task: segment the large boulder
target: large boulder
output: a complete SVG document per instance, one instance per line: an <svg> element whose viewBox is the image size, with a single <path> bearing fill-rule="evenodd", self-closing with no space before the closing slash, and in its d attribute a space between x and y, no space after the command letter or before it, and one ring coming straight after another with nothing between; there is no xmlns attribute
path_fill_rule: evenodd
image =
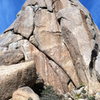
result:
<svg viewBox="0 0 100 100"><path fill-rule="evenodd" d="M0 100L8 100L12 95L14 91L20 87L27 85L28 86L34 85L36 78L36 71L34 66L34 62L33 61L29 61L29 62L22 63L6 66L0 66Z"/></svg>
<svg viewBox="0 0 100 100"><path fill-rule="evenodd" d="M27 6L24 11L22 11L16 22L16 24L14 26L14 32L21 34L23 37L28 38L30 38L28 37L32 34L34 22L33 19L34 14L33 9L29 6Z"/></svg>
<svg viewBox="0 0 100 100"><path fill-rule="evenodd" d="M23 37L17 34L13 34L15 33L13 31L9 31L5 33L6 34L1 35L0 40L0 47L5 47L9 46L10 43L18 41L22 39Z"/></svg>
<svg viewBox="0 0 100 100"><path fill-rule="evenodd" d="M12 51L7 51L1 54L0 55L0 65L7 65L16 64L22 61L24 61L24 56L22 51L20 50L10 50Z"/></svg>
<svg viewBox="0 0 100 100"><path fill-rule="evenodd" d="M23 87L18 89L13 93L12 100L40 100L38 95L29 87Z"/></svg>

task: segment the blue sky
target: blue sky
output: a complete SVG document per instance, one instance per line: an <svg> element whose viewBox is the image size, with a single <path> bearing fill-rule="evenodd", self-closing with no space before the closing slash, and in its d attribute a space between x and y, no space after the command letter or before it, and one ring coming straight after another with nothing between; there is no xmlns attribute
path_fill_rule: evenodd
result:
<svg viewBox="0 0 100 100"><path fill-rule="evenodd" d="M16 17L16 15L21 8L23 4L25 1L26 0L0 0L0 33L2 33L5 29L9 27L15 19ZM83 5L87 8L88 8L88 9L90 12L96 24L97 24L100 30L100 0L80 0Z"/></svg>
<svg viewBox="0 0 100 100"><path fill-rule="evenodd" d="M100 0L80 0L81 3L88 9L91 14L94 21L96 23L100 30Z"/></svg>
<svg viewBox="0 0 100 100"><path fill-rule="evenodd" d="M25 1L26 0L0 0L0 33L2 33L5 29L9 27L14 20L15 20L17 12L21 9L22 6Z"/></svg>

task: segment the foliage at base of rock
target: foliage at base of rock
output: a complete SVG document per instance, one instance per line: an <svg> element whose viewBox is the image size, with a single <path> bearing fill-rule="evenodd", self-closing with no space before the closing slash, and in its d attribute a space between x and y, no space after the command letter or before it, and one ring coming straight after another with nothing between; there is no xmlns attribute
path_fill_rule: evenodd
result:
<svg viewBox="0 0 100 100"><path fill-rule="evenodd" d="M90 96L89 95L88 100L95 100L95 96Z"/></svg>
<svg viewBox="0 0 100 100"><path fill-rule="evenodd" d="M41 98L39 99L44 100L63 100L63 96L58 95L55 91L54 91L52 86L46 86L44 90L43 90L41 94Z"/></svg>

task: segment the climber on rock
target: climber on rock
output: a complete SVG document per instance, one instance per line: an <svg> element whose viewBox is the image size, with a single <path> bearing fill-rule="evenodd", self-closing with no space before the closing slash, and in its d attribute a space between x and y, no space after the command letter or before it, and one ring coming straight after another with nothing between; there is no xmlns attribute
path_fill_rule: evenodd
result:
<svg viewBox="0 0 100 100"><path fill-rule="evenodd" d="M92 51L91 56L91 60L89 66L90 74L92 77L92 71L95 66L95 62L97 58L98 54L99 48L97 43L95 43L94 49Z"/></svg>
<svg viewBox="0 0 100 100"><path fill-rule="evenodd" d="M97 60L98 52L98 44L95 44L94 49L92 51L91 57L91 61L95 62L96 58Z"/></svg>

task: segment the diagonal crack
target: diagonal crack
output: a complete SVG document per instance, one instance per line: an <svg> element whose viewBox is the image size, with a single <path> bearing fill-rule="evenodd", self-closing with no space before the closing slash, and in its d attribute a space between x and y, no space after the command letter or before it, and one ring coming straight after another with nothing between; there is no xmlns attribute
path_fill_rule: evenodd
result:
<svg viewBox="0 0 100 100"><path fill-rule="evenodd" d="M14 34L18 34L22 36L23 38L23 39L27 40L39 50L41 52L50 60L56 64L58 67L59 65L59 67L65 74L69 79L69 81L65 84L69 85L70 81L72 83L75 88L77 88L75 84L71 78L68 74L63 68L60 64L59 64L51 57L46 53L43 51L37 46L32 43L31 43L32 42L28 40L30 39L25 37L19 33L15 33L14 31ZM12 31L13 31L13 30L12 29ZM33 31L32 30L32 32L33 32Z"/></svg>
<svg viewBox="0 0 100 100"><path fill-rule="evenodd" d="M76 86L72 79L71 78L68 74L62 67L60 64L59 64L51 57L46 53L39 48L35 45L34 45L38 50L44 54L47 58L53 62L58 66L59 66L62 71L67 75L70 80L67 82L67 84L68 86L71 81L72 83L76 89ZM30 43L33 45L31 42Z"/></svg>

